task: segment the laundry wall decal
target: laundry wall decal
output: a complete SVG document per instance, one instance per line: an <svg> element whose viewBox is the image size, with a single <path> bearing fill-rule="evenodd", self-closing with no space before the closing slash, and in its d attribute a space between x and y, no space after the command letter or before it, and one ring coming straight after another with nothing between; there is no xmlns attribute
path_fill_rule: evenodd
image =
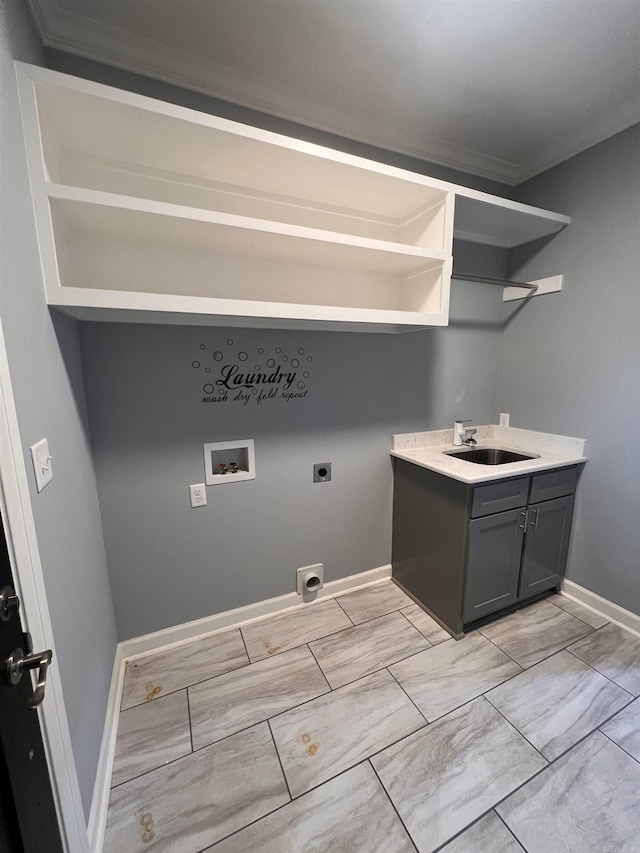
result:
<svg viewBox="0 0 640 853"><path fill-rule="evenodd" d="M307 396L313 358L304 347L270 347L242 348L230 338L223 344L210 347L203 343L199 344L198 357L191 360L191 368L197 371L204 380L199 389L201 395L200 402L206 404L223 404L234 403L246 406L251 404L260 405L267 401L280 400L287 402L303 399Z"/></svg>

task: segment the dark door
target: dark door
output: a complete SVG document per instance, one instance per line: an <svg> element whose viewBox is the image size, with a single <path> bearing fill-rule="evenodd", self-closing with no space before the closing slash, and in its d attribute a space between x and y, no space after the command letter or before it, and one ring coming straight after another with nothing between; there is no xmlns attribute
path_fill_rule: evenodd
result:
<svg viewBox="0 0 640 853"><path fill-rule="evenodd" d="M12 685L6 675L6 661L16 648L27 652L18 611L12 606L0 610L0 797L0 853L62 853L63 850L37 711L27 707L34 693L30 673L26 671L17 685ZM0 519L0 590L14 587L4 530Z"/></svg>
<svg viewBox="0 0 640 853"><path fill-rule="evenodd" d="M523 556L519 594L519 598L526 598L557 586L564 576L568 551L574 500L573 496L568 496L533 504L528 509L528 525Z"/></svg>
<svg viewBox="0 0 640 853"><path fill-rule="evenodd" d="M469 523L467 569L463 614L464 623L468 623L512 604L517 600L525 514L524 509L515 509L480 518L472 519Z"/></svg>

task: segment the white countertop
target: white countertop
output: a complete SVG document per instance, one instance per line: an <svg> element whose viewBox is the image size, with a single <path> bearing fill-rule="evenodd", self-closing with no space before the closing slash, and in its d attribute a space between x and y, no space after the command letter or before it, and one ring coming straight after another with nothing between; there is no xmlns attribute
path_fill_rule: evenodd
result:
<svg viewBox="0 0 640 853"><path fill-rule="evenodd" d="M498 465L481 465L447 455L447 451L465 450L453 445L453 429L393 435L391 455L465 483L473 484L492 481L586 462L587 441L582 439L495 425L478 426L470 424L477 432L474 436L478 448L489 446L534 455L533 459Z"/></svg>

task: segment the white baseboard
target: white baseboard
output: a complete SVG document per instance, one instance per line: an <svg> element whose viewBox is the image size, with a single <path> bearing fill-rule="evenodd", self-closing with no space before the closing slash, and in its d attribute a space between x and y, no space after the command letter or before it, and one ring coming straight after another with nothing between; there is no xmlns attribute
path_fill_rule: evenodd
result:
<svg viewBox="0 0 640 853"><path fill-rule="evenodd" d="M294 592L176 626L124 641L119 646L123 659L127 660L153 652L159 651L259 619L303 608L314 602L344 594L389 579L391 575L391 566L387 565L325 583L323 588L308 601L302 601L300 596Z"/></svg>
<svg viewBox="0 0 640 853"><path fill-rule="evenodd" d="M102 853L103 847L110 793L110 785L112 774L125 669L125 661L122 655L121 644L117 645L115 655L102 739L87 829L90 853Z"/></svg>
<svg viewBox="0 0 640 853"><path fill-rule="evenodd" d="M311 603L331 598L388 580L391 576L391 565L386 565L378 568L329 582L309 601L303 602L297 593L291 593L159 631L119 643L116 652L96 778L88 826L89 845L91 853L102 853L104 841L121 700L126 663L130 659L183 644L197 639L271 616L302 609Z"/></svg>
<svg viewBox="0 0 640 853"><path fill-rule="evenodd" d="M583 606L634 634L640 638L640 616L635 614L579 585L572 581L565 579L562 585L562 593Z"/></svg>

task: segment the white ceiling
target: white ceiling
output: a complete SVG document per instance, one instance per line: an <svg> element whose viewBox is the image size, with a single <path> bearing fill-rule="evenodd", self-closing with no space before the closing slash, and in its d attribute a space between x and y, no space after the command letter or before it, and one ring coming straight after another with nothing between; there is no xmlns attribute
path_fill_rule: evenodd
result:
<svg viewBox="0 0 640 853"><path fill-rule="evenodd" d="M508 183L515 184L640 121L639 52L640 36L640 0L92 0L29 0L45 44L340 135Z"/></svg>

